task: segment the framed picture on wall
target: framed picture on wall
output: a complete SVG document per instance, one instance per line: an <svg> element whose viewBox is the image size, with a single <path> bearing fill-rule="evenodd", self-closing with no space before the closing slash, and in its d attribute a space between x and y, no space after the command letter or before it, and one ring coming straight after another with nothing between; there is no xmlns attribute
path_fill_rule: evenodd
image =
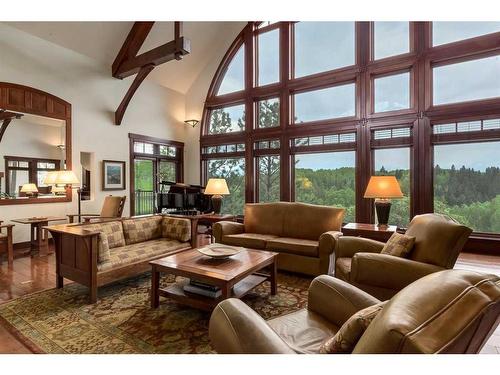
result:
<svg viewBox="0 0 500 375"><path fill-rule="evenodd" d="M126 178L126 162L122 161L103 160L102 165L102 190L106 191L113 190L125 190L126 186L125 180Z"/></svg>

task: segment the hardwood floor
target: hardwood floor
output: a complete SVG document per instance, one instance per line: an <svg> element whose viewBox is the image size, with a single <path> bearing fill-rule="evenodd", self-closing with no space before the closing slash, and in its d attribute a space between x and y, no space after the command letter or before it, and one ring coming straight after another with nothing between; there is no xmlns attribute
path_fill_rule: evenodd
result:
<svg viewBox="0 0 500 375"><path fill-rule="evenodd" d="M0 303L28 294L55 287L55 265L54 254L43 257L22 257L15 259L13 267L9 268L6 261L0 267ZM491 273L500 275L500 257L465 253L460 255L459 259L456 264L455 268L460 269L468 269L486 273ZM29 353L31 352L10 333L0 325L0 353ZM500 327L499 327L482 350L482 353L500 354ZM65 284L71 282L65 280ZM206 239L199 240L206 242Z"/></svg>

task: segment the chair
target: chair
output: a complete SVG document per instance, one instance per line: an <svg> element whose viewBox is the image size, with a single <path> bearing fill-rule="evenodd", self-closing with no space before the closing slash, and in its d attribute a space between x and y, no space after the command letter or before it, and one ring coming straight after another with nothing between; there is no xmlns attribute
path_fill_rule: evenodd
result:
<svg viewBox="0 0 500 375"><path fill-rule="evenodd" d="M415 244L408 258L403 258L380 253L385 243L359 237L343 236L337 240L335 251L335 267L334 276L355 286L382 300L389 299L399 291L416 280L428 274L442 270L453 268L459 254L467 240L472 230L443 215L437 214L416 215L410 223L405 234L415 237Z"/></svg>
<svg viewBox="0 0 500 375"><path fill-rule="evenodd" d="M8 258L8 262L9 266L12 266L14 257L13 254L13 242L12 229L14 226L14 224L3 224L2 225L3 221L0 221L0 249L4 248L6 251ZM2 233L2 229L6 228L7 232L6 233ZM2 258L0 254L0 266L2 262Z"/></svg>
<svg viewBox="0 0 500 375"><path fill-rule="evenodd" d="M100 214L81 214L79 220L79 223L83 217L84 222L89 222L94 219L109 219L118 218L122 217L122 215L126 199L126 196L113 196L109 195L111 196L106 196ZM74 218L79 216L78 214L71 214L67 215L70 223L74 223Z"/></svg>
<svg viewBox="0 0 500 375"><path fill-rule="evenodd" d="M382 353L387 354L478 353L499 324L500 320L500 277L461 270L445 270L423 277L405 288L387 302L354 344L353 353ZM209 326L209 334L212 345L218 353L239 354L271 354L318 353L322 343L334 335L353 314L380 301L361 290L343 281L327 275L321 275L314 279L309 289L307 308L266 321L241 300L232 298L222 301L212 313Z"/></svg>

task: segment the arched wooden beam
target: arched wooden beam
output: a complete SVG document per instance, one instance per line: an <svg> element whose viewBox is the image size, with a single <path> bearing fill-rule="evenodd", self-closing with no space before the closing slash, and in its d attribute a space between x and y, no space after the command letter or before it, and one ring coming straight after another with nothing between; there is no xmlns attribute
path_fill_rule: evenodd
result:
<svg viewBox="0 0 500 375"><path fill-rule="evenodd" d="M2 123L0 127L0 142L1 142L7 128L9 126L13 119L19 119L24 115L17 113L11 112L3 110L0 110L0 121L2 121Z"/></svg>
<svg viewBox="0 0 500 375"><path fill-rule="evenodd" d="M151 71L155 68L155 64L149 64L142 67L139 71L132 84L126 94L120 105L115 113L115 125L121 125L122 119L131 99L136 91L143 81Z"/></svg>
<svg viewBox="0 0 500 375"><path fill-rule="evenodd" d="M182 22L175 21L174 24L174 40L139 55L137 55L140 49L153 25L153 22L135 22L119 52L112 66L112 73L113 77L120 79L136 74L138 75L115 113L115 124L120 125L122 121L125 111L133 95L142 82L154 67L172 60L181 60L183 56L190 53L190 40L182 36Z"/></svg>

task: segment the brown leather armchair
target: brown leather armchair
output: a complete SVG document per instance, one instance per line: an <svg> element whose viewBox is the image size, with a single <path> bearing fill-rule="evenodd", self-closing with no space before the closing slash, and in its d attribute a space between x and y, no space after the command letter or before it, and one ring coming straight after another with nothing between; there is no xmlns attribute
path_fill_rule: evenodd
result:
<svg viewBox="0 0 500 375"><path fill-rule="evenodd" d="M384 300L390 298L400 290L416 280L428 274L453 267L460 252L472 231L469 227L464 226L445 216L437 214L416 215L409 224L406 234L415 237L415 243L408 259L380 253L385 243L359 237L344 236L338 238L335 250L335 269L334 276L350 283L378 298Z"/></svg>
<svg viewBox="0 0 500 375"><path fill-rule="evenodd" d="M478 353L500 322L500 277L461 270L445 270L425 276L408 286L388 301L370 324L354 347L352 353L384 353L389 354L430 353ZM220 303L213 312L210 320L209 333L213 347L220 353L239 354L271 354L318 353L321 344L336 333L345 322L356 312L381 301L345 282L326 275L315 278L309 289L308 307L293 313L266 321L239 299L228 299Z"/></svg>

